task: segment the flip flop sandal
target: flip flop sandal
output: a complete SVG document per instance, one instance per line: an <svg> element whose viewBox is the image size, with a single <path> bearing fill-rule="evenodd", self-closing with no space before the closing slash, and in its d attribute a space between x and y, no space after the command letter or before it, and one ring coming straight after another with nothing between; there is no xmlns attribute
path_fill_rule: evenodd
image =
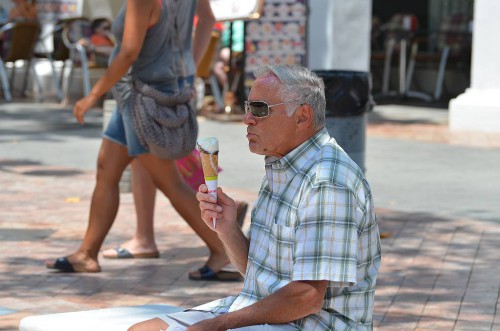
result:
<svg viewBox="0 0 500 331"><path fill-rule="evenodd" d="M53 266L47 266L47 268L52 269L59 270L57 271L71 273L75 272L73 265L70 263L66 257L61 257L63 258L58 258Z"/></svg>
<svg viewBox="0 0 500 331"><path fill-rule="evenodd" d="M243 279L240 273L235 271L231 271L221 270L218 272L214 272L211 268L207 266L203 266L203 267L197 270L200 272L200 277L194 277L189 274L189 279L193 280L204 281L224 281L231 282L240 281Z"/></svg>
<svg viewBox="0 0 500 331"><path fill-rule="evenodd" d="M104 255L103 256L103 257L111 259L121 259L140 258L159 258L160 255L158 251L153 252L139 253L133 254L128 250L122 247L118 247L113 249L116 251L116 256Z"/></svg>
<svg viewBox="0 0 500 331"><path fill-rule="evenodd" d="M60 272L69 273L96 273L101 271L101 268L99 267L95 270L80 269L75 267L67 258L68 257L61 257L61 258L56 259L54 264L50 265L51 264L46 264L47 268L56 270Z"/></svg>

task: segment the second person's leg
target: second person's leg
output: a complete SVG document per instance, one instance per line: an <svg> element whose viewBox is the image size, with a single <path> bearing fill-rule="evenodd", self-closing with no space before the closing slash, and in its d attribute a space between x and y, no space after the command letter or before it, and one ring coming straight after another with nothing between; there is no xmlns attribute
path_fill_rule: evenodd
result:
<svg viewBox="0 0 500 331"><path fill-rule="evenodd" d="M119 202L119 182L122 174L125 168L131 160L125 147L106 139L103 139L99 153L97 167L96 184L92 196L87 228L82 242L76 252L70 255L66 256L66 258L76 272L97 272L101 270L98 261L98 254L102 244L114 221L118 210ZM46 267L58 269L57 261L46 261Z"/></svg>
<svg viewBox="0 0 500 331"><path fill-rule="evenodd" d="M195 196L195 192L187 185L180 175L176 166L175 161L162 160L149 153L138 158L151 175L156 185L165 195L170 201L178 213L182 216L205 243L210 251L210 256L206 264L210 268L216 272L229 263L229 261L222 244L215 232L208 228L208 227L201 218L199 206Z"/></svg>
<svg viewBox="0 0 500 331"><path fill-rule="evenodd" d="M147 171L138 160L134 160L131 164L132 172L132 190L136 214L136 231L133 237L116 248L107 249L103 252L103 256L107 258L151 258L160 257L155 240L154 229L154 213L156 193L156 187Z"/></svg>

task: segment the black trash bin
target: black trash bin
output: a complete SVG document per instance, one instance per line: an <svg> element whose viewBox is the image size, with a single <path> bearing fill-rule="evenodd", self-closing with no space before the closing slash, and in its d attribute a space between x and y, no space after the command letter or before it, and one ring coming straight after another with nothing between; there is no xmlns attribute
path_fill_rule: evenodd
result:
<svg viewBox="0 0 500 331"><path fill-rule="evenodd" d="M326 107L326 126L329 133L346 152L358 165L365 172L365 152L367 112L373 108L373 102L371 91L370 77L368 72L333 70L320 70L315 72L319 77L323 78L325 85Z"/></svg>

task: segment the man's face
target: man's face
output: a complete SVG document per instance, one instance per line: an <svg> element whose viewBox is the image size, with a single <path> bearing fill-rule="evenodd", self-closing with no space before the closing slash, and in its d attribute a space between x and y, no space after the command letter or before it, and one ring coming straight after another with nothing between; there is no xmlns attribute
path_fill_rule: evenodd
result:
<svg viewBox="0 0 500 331"><path fill-rule="evenodd" d="M262 118L256 117L250 113L246 113L244 117L244 122L247 126L247 138L249 142L249 148L251 152L263 155L271 155L281 157L287 154L294 149L293 140L295 134L296 124L295 114L290 117L287 116L286 107L294 106L292 102L275 106L271 108L269 116ZM271 105L293 100L282 100L279 95L279 89L281 85L277 78L272 75L269 75L258 78L253 84L248 99L250 101L264 101Z"/></svg>

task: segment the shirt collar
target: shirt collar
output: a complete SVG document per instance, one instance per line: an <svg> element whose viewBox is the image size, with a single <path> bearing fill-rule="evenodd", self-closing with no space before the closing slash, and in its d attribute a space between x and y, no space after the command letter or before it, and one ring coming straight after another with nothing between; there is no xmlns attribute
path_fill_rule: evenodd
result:
<svg viewBox="0 0 500 331"><path fill-rule="evenodd" d="M266 166L270 166L274 169L281 169L286 170L290 169L296 172L303 167L310 157L331 139L326 128L324 127L317 132L317 133L283 157L279 158L275 156L266 156L265 159Z"/></svg>

